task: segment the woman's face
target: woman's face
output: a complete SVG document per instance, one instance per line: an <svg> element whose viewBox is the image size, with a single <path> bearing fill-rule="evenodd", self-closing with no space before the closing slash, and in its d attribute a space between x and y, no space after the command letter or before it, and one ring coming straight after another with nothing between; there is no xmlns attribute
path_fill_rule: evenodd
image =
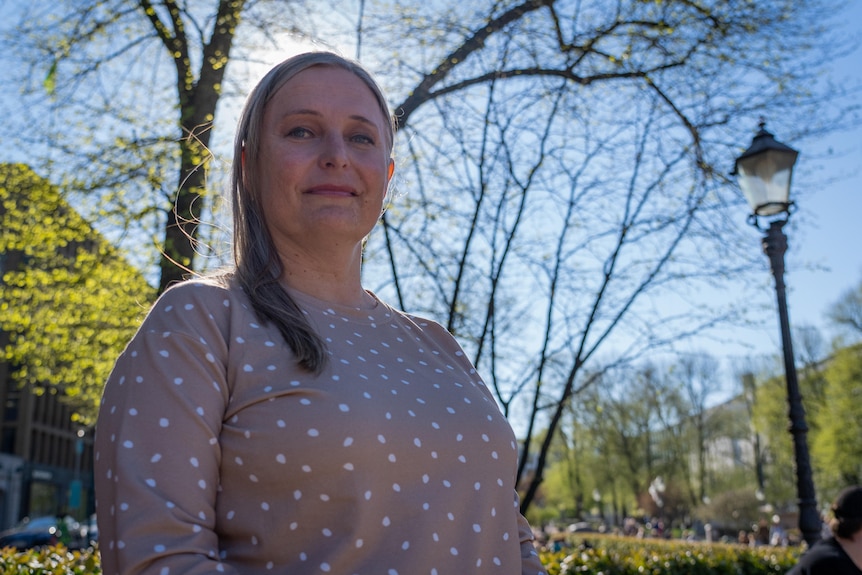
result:
<svg viewBox="0 0 862 575"><path fill-rule="evenodd" d="M348 70L332 66L315 66L302 71L285 83L266 105L256 166L261 187L259 196L269 231L279 253L284 255L324 248L345 247L357 248L380 217L383 200L393 168L387 136L388 124L373 93L361 79Z"/></svg>

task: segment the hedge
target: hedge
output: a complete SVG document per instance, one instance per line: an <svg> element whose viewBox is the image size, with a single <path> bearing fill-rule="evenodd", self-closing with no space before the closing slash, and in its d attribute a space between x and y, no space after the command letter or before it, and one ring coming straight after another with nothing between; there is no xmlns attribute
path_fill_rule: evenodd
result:
<svg viewBox="0 0 862 575"><path fill-rule="evenodd" d="M0 575L98 575L102 573L99 559L98 552L93 550L71 551L59 544L58 546L19 551L12 548L0 549Z"/></svg>
<svg viewBox="0 0 862 575"><path fill-rule="evenodd" d="M568 540L569 548L558 552L541 551L540 555L550 575L572 575L576 574L609 575L782 575L794 565L801 551L799 547L783 548L763 547L751 548L728 544L704 543L627 538L610 536L580 536ZM0 550L0 575L101 575L98 552L93 550L71 551L61 546L18 552L9 548Z"/></svg>
<svg viewBox="0 0 862 575"><path fill-rule="evenodd" d="M802 550L798 547L757 547L753 548L730 544L676 541L655 539L638 539L609 536L582 536L568 540L570 547L558 552L542 551L540 555L548 570L548 575L561 575L581 573L603 575L783 575L795 564Z"/></svg>

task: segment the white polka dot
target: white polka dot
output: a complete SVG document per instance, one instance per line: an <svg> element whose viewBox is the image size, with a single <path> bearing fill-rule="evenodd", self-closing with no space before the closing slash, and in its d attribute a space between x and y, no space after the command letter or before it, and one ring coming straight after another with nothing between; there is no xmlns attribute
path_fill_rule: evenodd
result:
<svg viewBox="0 0 862 575"><path fill-rule="evenodd" d="M310 437L318 437L319 435L319 431L316 429L312 428L308 430L307 433Z"/></svg>

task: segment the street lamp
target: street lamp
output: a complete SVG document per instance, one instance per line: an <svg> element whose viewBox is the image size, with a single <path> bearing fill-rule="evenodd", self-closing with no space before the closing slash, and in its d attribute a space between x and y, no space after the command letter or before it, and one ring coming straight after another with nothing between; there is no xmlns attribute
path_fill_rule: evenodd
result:
<svg viewBox="0 0 862 575"><path fill-rule="evenodd" d="M765 125L762 120L750 147L736 159L732 174L737 176L739 184L753 211L748 221L760 230L760 218L770 218L770 224L762 240L763 250L769 258L775 281L782 341L790 423L789 431L793 436L799 516L799 526L805 541L810 546L820 539L820 518L818 514L807 440L807 428L804 408L799 390L789 325L784 279L784 256L787 246L787 239L783 229L795 205L789 198L792 171L798 155L797 151L775 140L772 134L765 130Z"/></svg>

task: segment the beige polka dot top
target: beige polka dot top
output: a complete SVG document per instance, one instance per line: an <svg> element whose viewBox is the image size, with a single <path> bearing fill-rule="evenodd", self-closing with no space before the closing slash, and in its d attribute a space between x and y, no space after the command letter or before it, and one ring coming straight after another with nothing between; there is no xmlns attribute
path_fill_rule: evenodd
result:
<svg viewBox="0 0 862 575"><path fill-rule="evenodd" d="M104 574L194 575L207 573L309 575L391 575L538 574L544 571L533 549L530 528L520 514L514 487L517 448L513 432L457 342L438 324L399 312L380 302L373 311L339 307L297 292L290 292L329 349L328 365L319 377L299 369L276 328L259 322L240 288L197 279L171 288L159 299L117 363L105 389L96 432L96 492Z"/></svg>

